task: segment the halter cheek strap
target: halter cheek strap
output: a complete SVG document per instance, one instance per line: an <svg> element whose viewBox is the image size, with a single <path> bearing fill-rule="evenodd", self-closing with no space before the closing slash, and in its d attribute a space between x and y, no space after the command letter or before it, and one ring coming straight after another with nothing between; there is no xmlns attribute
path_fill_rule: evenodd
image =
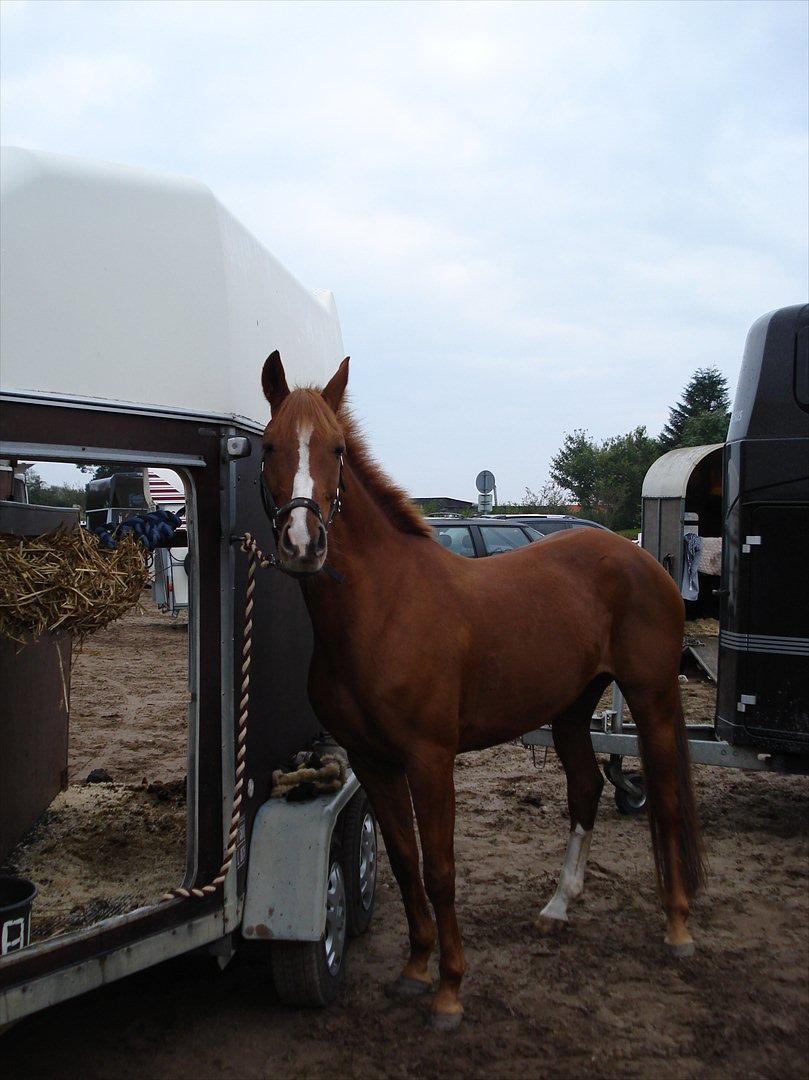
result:
<svg viewBox="0 0 809 1080"><path fill-rule="evenodd" d="M264 470L263 458L260 469L260 491L264 511L271 524L276 542L279 536L281 519L297 508L304 508L314 514L321 523L327 533L334 519L342 507L342 494L345 489L343 455L339 459L340 463L337 487L328 515L325 519L320 504L309 498L297 497L278 507L267 482ZM336 580L344 580L343 575L324 564L322 570ZM311 576L308 574L295 574L292 576Z"/></svg>

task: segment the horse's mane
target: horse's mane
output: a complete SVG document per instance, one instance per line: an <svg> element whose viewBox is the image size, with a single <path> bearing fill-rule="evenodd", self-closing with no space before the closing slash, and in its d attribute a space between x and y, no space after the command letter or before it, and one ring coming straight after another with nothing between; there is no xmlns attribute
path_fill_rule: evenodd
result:
<svg viewBox="0 0 809 1080"><path fill-rule="evenodd" d="M411 502L406 492L392 480L372 457L366 438L355 419L347 407L342 406L337 417L345 437L347 462L380 509L397 529L402 532L434 539L434 531Z"/></svg>

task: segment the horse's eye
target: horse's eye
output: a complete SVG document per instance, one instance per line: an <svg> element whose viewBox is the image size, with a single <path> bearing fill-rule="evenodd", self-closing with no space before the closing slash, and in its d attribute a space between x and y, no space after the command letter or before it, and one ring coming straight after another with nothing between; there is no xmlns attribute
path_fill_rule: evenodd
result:
<svg viewBox="0 0 809 1080"><path fill-rule="evenodd" d="M334 452L338 457L342 456L345 452L345 446L340 446L336 447Z"/></svg>

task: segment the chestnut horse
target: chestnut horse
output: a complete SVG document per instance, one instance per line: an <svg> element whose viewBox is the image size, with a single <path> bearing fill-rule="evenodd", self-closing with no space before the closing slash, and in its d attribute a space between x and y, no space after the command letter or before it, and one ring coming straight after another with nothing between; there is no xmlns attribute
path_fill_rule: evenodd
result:
<svg viewBox="0 0 809 1080"><path fill-rule="evenodd" d="M623 538L604 530L577 529L490 559L465 559L445 549L405 495L376 466L343 403L348 377L347 358L324 389L289 389L277 351L263 365L262 384L272 416L264 434L261 484L276 535L279 567L300 578L315 635L308 690L317 715L347 753L375 811L405 907L411 949L403 971L387 991L403 998L431 988L428 962L438 934L440 982L431 1013L434 1026L449 1030L461 1021L459 990L466 966L455 910L453 761L459 752L491 747L549 722L567 780L571 832L556 892L538 916L542 933L565 925L569 901L580 894L602 781L590 739L590 717L604 689L614 679L622 689L640 731L655 863L667 917L666 944L675 955L689 955L694 947L686 926L690 901L702 879L701 849L678 680L685 608L676 585L653 557ZM423 861L423 881L412 811L417 821Z"/></svg>

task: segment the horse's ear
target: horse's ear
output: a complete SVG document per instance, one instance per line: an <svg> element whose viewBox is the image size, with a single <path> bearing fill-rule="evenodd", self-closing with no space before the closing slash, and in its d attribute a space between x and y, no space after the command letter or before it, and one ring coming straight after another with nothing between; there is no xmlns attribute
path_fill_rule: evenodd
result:
<svg viewBox="0 0 809 1080"><path fill-rule="evenodd" d="M265 361L262 372L262 386L264 394L274 413L286 397L290 393L279 351L275 349Z"/></svg>
<svg viewBox="0 0 809 1080"><path fill-rule="evenodd" d="M322 396L332 409L335 414L338 412L347 386L349 371L349 362L350 358L346 357L342 362L336 372L322 392Z"/></svg>

